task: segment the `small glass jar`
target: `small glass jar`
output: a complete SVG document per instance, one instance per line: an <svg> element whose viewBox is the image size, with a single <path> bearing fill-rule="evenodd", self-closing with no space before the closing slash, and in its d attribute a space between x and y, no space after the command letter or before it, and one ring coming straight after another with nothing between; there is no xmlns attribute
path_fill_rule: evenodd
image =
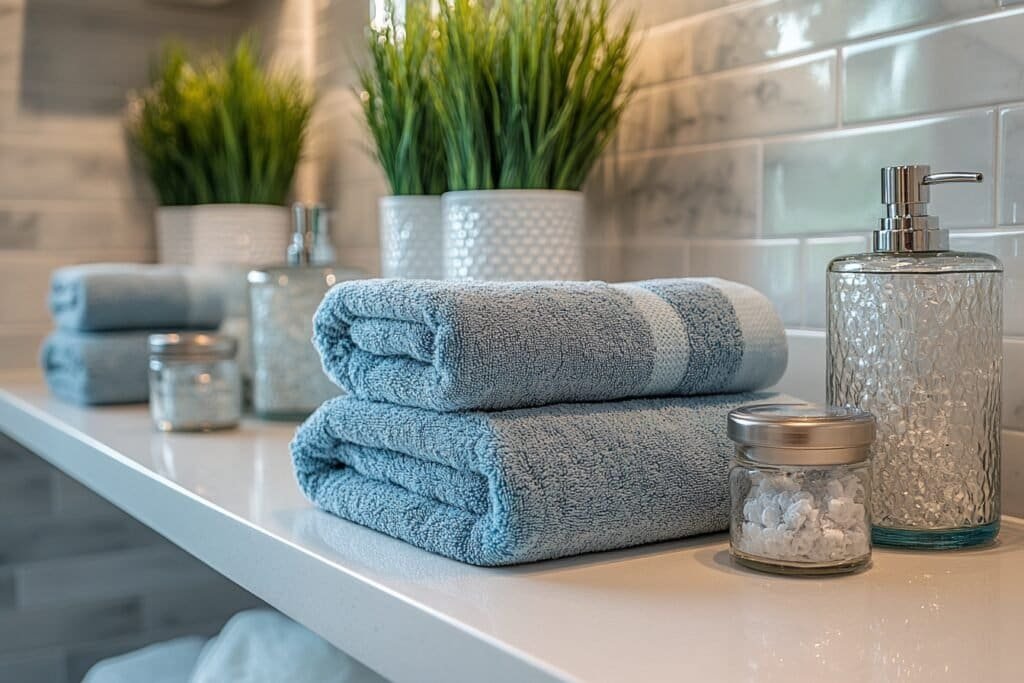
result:
<svg viewBox="0 0 1024 683"><path fill-rule="evenodd" d="M330 267L306 266L290 266L252 270L248 276L250 291L253 380L253 410L260 418L287 420L304 419L327 400L340 394L341 390L324 373L319 355L312 343L313 317L326 292L337 282L358 277L357 273Z"/></svg>
<svg viewBox="0 0 1024 683"><path fill-rule="evenodd" d="M162 431L206 431L236 427L241 419L242 401L241 375L236 357L238 345L234 338L221 335L198 333L172 333L149 335L149 365L150 409L155 426Z"/></svg>
<svg viewBox="0 0 1024 683"><path fill-rule="evenodd" d="M728 435L737 445L730 472L731 509L730 524L730 550L737 563L759 570L788 574L830 574L856 571L869 563L871 551L869 455L875 432L875 420L870 414L854 409L825 407L802 404L762 404L733 410L728 417Z"/></svg>

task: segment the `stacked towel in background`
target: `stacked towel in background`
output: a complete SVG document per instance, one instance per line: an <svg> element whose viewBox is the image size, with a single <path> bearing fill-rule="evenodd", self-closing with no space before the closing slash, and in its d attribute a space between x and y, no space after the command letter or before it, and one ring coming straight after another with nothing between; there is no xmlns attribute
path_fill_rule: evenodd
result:
<svg viewBox="0 0 1024 683"><path fill-rule="evenodd" d="M212 330L220 326L224 313L224 278L218 272L173 266L116 263L75 266L57 270L52 277L49 304L57 329L43 343L40 360L47 383L54 395L71 402L87 405L144 402L148 399L148 335L157 331Z"/></svg>
<svg viewBox="0 0 1024 683"><path fill-rule="evenodd" d="M454 559L481 565L504 565L621 547L721 530L728 526L728 464L732 449L725 432L727 412L741 405L780 398L755 391L776 383L785 369L787 353L783 325L767 299L749 287L720 280L675 279L612 286L604 283L469 283L386 280L346 282L330 291L316 314L313 337L328 374L352 395L328 401L300 427L291 447L299 485L314 503L333 513Z"/></svg>

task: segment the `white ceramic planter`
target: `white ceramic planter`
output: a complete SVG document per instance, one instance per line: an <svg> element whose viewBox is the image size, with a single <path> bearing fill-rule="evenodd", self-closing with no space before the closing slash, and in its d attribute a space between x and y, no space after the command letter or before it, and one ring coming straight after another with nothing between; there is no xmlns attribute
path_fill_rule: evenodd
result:
<svg viewBox="0 0 1024 683"><path fill-rule="evenodd" d="M289 238L290 213L286 207L266 205L236 204L211 204L207 205L159 207L156 212L156 230L158 258L161 263L197 265L233 264L251 266L284 262Z"/></svg>
<svg viewBox="0 0 1024 683"><path fill-rule="evenodd" d="M433 279L441 279L445 276L443 259L444 239L441 196L387 196L380 199L379 205L382 277Z"/></svg>
<svg viewBox="0 0 1024 683"><path fill-rule="evenodd" d="M582 238L584 219L584 202L582 192L548 190L490 190L450 192L442 196L445 234L445 278L457 280L522 281L527 280L578 280L583 278Z"/></svg>

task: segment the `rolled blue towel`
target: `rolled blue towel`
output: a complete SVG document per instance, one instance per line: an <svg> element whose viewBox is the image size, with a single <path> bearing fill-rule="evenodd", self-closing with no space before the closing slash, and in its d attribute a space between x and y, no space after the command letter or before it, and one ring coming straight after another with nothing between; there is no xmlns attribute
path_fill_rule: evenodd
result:
<svg viewBox="0 0 1024 683"><path fill-rule="evenodd" d="M47 337L42 346L40 360L46 382L52 393L63 400L82 405L96 405L146 402L148 398L148 331L137 331L92 333L58 330Z"/></svg>
<svg viewBox="0 0 1024 683"><path fill-rule="evenodd" d="M56 270L51 279L49 302L51 313L58 327L69 330L90 331L149 329L216 329L224 318L225 275L219 271L160 265L124 263L103 263L67 267Z"/></svg>
<svg viewBox="0 0 1024 683"><path fill-rule="evenodd" d="M787 350L783 325L770 302L753 288L720 279L667 279L615 285L599 282L488 283L401 280L368 280L340 283L327 294L314 319L314 341L329 377L359 398L444 411L507 408L661 395L695 395L759 390L777 382L786 368Z"/></svg>
<svg viewBox="0 0 1024 683"><path fill-rule="evenodd" d="M585 404L564 404L496 412L438 412L342 397L328 401L300 427L290 447L298 483L308 498L324 510L438 554L477 565L506 565L624 547L727 529L729 517L728 467L733 448L725 433L727 412L746 403L780 399L776 394L752 393L684 398L661 398Z"/></svg>

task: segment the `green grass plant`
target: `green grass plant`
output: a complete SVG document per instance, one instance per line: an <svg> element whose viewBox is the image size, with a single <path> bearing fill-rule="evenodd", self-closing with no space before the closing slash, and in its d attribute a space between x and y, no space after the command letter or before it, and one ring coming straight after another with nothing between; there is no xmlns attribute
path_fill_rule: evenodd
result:
<svg viewBox="0 0 1024 683"><path fill-rule="evenodd" d="M368 33L369 62L359 72L363 114L374 144L374 153L382 167L394 195L440 195L447 189L445 159L439 120L429 98L429 86L436 73L434 24L425 2L415 2L408 5L404 24L397 22L393 5L388 6L387 19L382 26L372 27Z"/></svg>
<svg viewBox="0 0 1024 683"><path fill-rule="evenodd" d="M612 137L629 97L624 81L631 56L632 20L626 20L618 30L611 27L609 0L495 0L490 10L477 0L450 0L441 3L432 34L437 36L435 78L431 80L430 97L440 119L448 169L449 190L512 189L549 189L578 190Z"/></svg>
<svg viewBox="0 0 1024 683"><path fill-rule="evenodd" d="M153 69L151 86L131 99L127 125L128 135L143 160L162 206L222 203L285 205L301 154L314 98L298 74L270 73L261 66L254 37L243 37L228 56L208 56L196 60L182 44L166 44Z"/></svg>

